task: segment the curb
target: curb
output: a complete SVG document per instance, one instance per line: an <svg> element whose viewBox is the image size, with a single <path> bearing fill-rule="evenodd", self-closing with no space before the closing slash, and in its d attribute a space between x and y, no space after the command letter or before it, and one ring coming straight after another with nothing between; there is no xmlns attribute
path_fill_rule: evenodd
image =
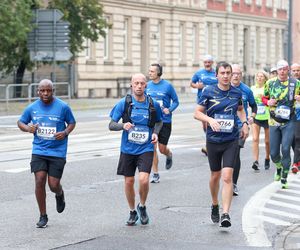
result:
<svg viewBox="0 0 300 250"><path fill-rule="evenodd" d="M275 241L274 248L277 250L286 250L299 249L300 247L300 241L299 237L300 233L300 224L299 222L292 225L287 228L282 232L280 234L276 239ZM299 239L299 241L295 241L295 239Z"/></svg>

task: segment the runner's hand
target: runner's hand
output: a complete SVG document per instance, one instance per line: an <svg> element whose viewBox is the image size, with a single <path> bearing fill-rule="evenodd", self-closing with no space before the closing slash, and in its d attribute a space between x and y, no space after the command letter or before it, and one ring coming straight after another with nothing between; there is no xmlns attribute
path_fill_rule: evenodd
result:
<svg viewBox="0 0 300 250"><path fill-rule="evenodd" d="M249 135L249 128L247 124L245 123L244 123L241 129L240 136L243 140L247 140L246 139Z"/></svg>
<svg viewBox="0 0 300 250"><path fill-rule="evenodd" d="M157 143L158 139L158 135L155 133L152 134L152 139L151 143L153 144Z"/></svg>
<svg viewBox="0 0 300 250"><path fill-rule="evenodd" d="M211 118L208 122L213 131L217 132L220 131L220 124L216 121L218 120L216 120L212 118Z"/></svg>
<svg viewBox="0 0 300 250"><path fill-rule="evenodd" d="M28 124L28 130L27 130L29 133L33 133L33 135L36 131L38 127L38 124Z"/></svg>
<svg viewBox="0 0 300 250"><path fill-rule="evenodd" d="M58 140L63 140L66 136L66 135L65 131L60 131L62 132L58 132L54 134L55 139Z"/></svg>
<svg viewBox="0 0 300 250"><path fill-rule="evenodd" d="M123 125L123 129L127 131L134 127L134 124L133 124L129 122L128 122Z"/></svg>

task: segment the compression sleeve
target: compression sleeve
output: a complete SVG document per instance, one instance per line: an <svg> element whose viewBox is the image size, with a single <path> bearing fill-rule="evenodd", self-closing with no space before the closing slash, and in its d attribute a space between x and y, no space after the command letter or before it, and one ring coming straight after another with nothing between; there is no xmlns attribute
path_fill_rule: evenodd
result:
<svg viewBox="0 0 300 250"><path fill-rule="evenodd" d="M153 134L154 133L158 135L163 125L162 119L161 121L155 123Z"/></svg>
<svg viewBox="0 0 300 250"><path fill-rule="evenodd" d="M118 131L123 130L123 123L118 123L112 120L111 120L109 124L109 130L114 131Z"/></svg>

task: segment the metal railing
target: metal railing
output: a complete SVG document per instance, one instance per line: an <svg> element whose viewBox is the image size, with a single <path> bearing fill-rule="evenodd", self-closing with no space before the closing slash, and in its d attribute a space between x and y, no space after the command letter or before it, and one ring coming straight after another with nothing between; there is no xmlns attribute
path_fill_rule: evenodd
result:
<svg viewBox="0 0 300 250"><path fill-rule="evenodd" d="M40 84L38 83L26 83L22 84L16 84L0 85L0 88L5 88L5 96L4 98L0 98L0 101L5 101L7 110L8 110L10 101L26 101L26 99L29 103L33 100L34 100L39 98L37 94L35 96L36 91L32 91ZM58 94L54 95L60 98L66 98L70 99L71 97L70 85L69 82L56 82L58 83L54 83L54 88L61 85L67 85L67 94L62 94L60 95ZM14 96L15 91L11 91L16 87L25 88L23 87L27 88L27 91L22 90L22 94L26 96Z"/></svg>

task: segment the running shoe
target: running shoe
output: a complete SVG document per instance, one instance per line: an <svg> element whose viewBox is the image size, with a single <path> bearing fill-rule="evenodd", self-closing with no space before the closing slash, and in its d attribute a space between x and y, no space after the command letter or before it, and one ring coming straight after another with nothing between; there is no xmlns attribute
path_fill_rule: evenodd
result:
<svg viewBox="0 0 300 250"><path fill-rule="evenodd" d="M228 213L223 213L221 216L221 222L220 227L226 227L226 228L231 226L231 222L230 217Z"/></svg>
<svg viewBox="0 0 300 250"><path fill-rule="evenodd" d="M287 189L288 188L287 179L286 178L282 178L281 181L282 190L283 189Z"/></svg>
<svg viewBox="0 0 300 250"><path fill-rule="evenodd" d="M264 163L265 170L268 170L270 167L270 159L265 159L265 165Z"/></svg>
<svg viewBox="0 0 300 250"><path fill-rule="evenodd" d="M48 218L46 213L45 215L41 215L38 222L36 224L38 229L39 228L45 228L47 226Z"/></svg>
<svg viewBox="0 0 300 250"><path fill-rule="evenodd" d="M274 178L274 181L278 181L282 178L281 177L282 168L277 168L276 171Z"/></svg>
<svg viewBox="0 0 300 250"><path fill-rule="evenodd" d="M62 189L62 194L60 195L55 195L56 201L56 208L58 213L62 213L64 211L65 207L64 191Z"/></svg>
<svg viewBox="0 0 300 250"><path fill-rule="evenodd" d="M259 171L260 170L258 161L254 161L256 162L253 162L252 168L256 171Z"/></svg>
<svg viewBox="0 0 300 250"><path fill-rule="evenodd" d="M206 148L202 148L201 151L205 156L209 155L207 153L207 149Z"/></svg>
<svg viewBox="0 0 300 250"><path fill-rule="evenodd" d="M145 225L149 223L149 219L148 215L146 211L146 206L141 207L139 203L137 206L137 209L140 219L142 225Z"/></svg>
<svg viewBox="0 0 300 250"><path fill-rule="evenodd" d="M219 205L212 205L211 208L211 221L214 223L219 223L220 219L219 209Z"/></svg>
<svg viewBox="0 0 300 250"><path fill-rule="evenodd" d="M130 211L129 219L127 220L127 224L128 226L132 226L135 225L139 218L136 210L132 211Z"/></svg>
<svg viewBox="0 0 300 250"><path fill-rule="evenodd" d="M238 196L238 189L237 184L233 184L233 196Z"/></svg>
<svg viewBox="0 0 300 250"><path fill-rule="evenodd" d="M298 170L299 171L297 163L294 163L291 169L292 173L297 174Z"/></svg>
<svg viewBox="0 0 300 250"><path fill-rule="evenodd" d="M159 173L155 173L152 175L151 182L152 183L159 183L160 181L160 177Z"/></svg>
<svg viewBox="0 0 300 250"><path fill-rule="evenodd" d="M168 171L172 166L172 162L173 164L172 157L172 152L169 157L168 155L166 158L166 163L165 167Z"/></svg>

